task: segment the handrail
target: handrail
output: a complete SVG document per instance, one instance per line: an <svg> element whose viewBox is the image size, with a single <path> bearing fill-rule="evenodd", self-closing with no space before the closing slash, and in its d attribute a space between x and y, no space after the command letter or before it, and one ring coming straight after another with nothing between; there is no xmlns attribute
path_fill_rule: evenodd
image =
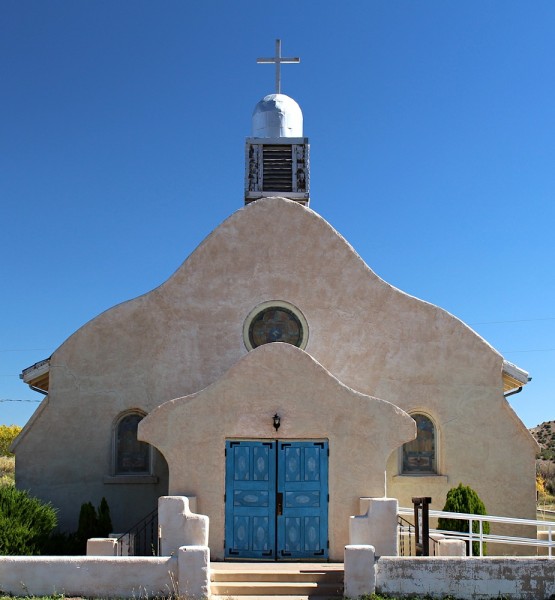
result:
<svg viewBox="0 0 555 600"><path fill-rule="evenodd" d="M126 532L122 534L117 538L118 546L118 552L121 552L123 538L127 536L132 536L133 542L133 548L131 548L133 555L146 556L159 554L157 525L158 513L158 509L156 508L138 522Z"/></svg>
<svg viewBox="0 0 555 600"><path fill-rule="evenodd" d="M457 513L444 511L430 510L429 517L440 517L465 521L469 521L469 532L453 532L435 529L429 531L470 541L470 556L472 556L472 541L479 541L480 556L483 556L483 543L487 542L520 545L530 545L548 548L548 557L552 559L555 546L555 521L536 520L494 516L490 515L480 515L464 513ZM483 522L499 523L540 527L548 531L548 540L541 540L511 536L506 536L483 533ZM412 515L414 509L410 508L399 507L398 515ZM479 523L479 532L473 532L471 526L475 520Z"/></svg>
<svg viewBox="0 0 555 600"><path fill-rule="evenodd" d="M459 513L443 511L429 510L429 517L443 517L452 519L467 520L472 519L472 520L515 524L522 525L550 525L555 527L555 521L534 520L509 517L502 517L490 515L483 515L464 513ZM398 512L400 514L413 514L413 508L409 508L399 507Z"/></svg>
<svg viewBox="0 0 555 600"><path fill-rule="evenodd" d="M398 525L400 545L400 552L401 556L405 556L404 537L402 534L408 534L408 544L409 548L408 551L410 553L411 542L411 538L416 536L413 532L415 525L411 522L398 515ZM437 553L437 547L438 541L431 535L429 535L428 538L430 542L432 542L433 555L435 556ZM409 554L405 554L408 556Z"/></svg>
<svg viewBox="0 0 555 600"><path fill-rule="evenodd" d="M399 544L400 550L400 556L410 555L411 540L414 534L413 533L414 525L409 521L398 515ZM405 549L404 536L400 534L408 532L408 550L405 555Z"/></svg>

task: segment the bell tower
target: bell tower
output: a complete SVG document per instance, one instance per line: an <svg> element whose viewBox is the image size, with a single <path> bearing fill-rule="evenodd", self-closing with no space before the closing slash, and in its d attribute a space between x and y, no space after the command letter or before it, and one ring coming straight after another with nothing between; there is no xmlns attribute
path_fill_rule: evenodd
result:
<svg viewBox="0 0 555 600"><path fill-rule="evenodd" d="M245 205L262 197L282 196L308 206L309 202L309 139L303 136L303 117L301 109L295 100L281 93L281 76L280 67L282 63L300 63L300 58L281 58L281 41L276 39L276 52L273 58L258 58L257 63L274 63L276 68L276 93L265 96L255 107L252 117L252 136L246 139Z"/></svg>

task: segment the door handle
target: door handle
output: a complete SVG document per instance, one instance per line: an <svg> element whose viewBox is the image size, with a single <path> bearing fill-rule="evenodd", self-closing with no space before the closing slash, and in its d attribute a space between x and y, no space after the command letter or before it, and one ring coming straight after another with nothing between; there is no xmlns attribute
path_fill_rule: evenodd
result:
<svg viewBox="0 0 555 600"><path fill-rule="evenodd" d="M276 497L276 506L277 516L281 516L283 513L283 493L279 492L277 492Z"/></svg>

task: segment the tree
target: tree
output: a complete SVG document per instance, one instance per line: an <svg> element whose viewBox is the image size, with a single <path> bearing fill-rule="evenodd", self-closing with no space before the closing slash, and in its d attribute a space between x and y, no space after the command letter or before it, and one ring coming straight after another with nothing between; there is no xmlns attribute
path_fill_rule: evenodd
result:
<svg viewBox="0 0 555 600"><path fill-rule="evenodd" d="M97 510L90 501L81 505L77 532L73 535L73 539L69 541L75 544L75 549L78 554L85 554L86 550L87 540L91 538L104 537L108 537L112 529L112 525L109 506L104 496Z"/></svg>
<svg viewBox="0 0 555 600"><path fill-rule="evenodd" d="M16 425L0 425L0 456L14 456L9 450L10 446L13 441L19 434L22 428Z"/></svg>
<svg viewBox="0 0 555 600"><path fill-rule="evenodd" d="M485 505L474 490L468 486L459 483L458 487L449 490L443 511L481 515L487 515ZM442 530L460 532L469 532L469 524L467 520L440 518L438 520L438 529ZM479 542L473 542L472 549L472 554L475 556L479 555ZM482 522L482 530L484 534L489 534L490 530L490 526L488 522ZM480 525L478 521L473 521L472 528L473 533L479 533L479 529ZM486 555L486 544L483 544L483 554ZM467 541L467 553L469 546Z"/></svg>
<svg viewBox="0 0 555 600"><path fill-rule="evenodd" d="M112 525L109 506L104 496L98 508L98 537L108 537L112 530Z"/></svg>
<svg viewBox="0 0 555 600"><path fill-rule="evenodd" d="M98 516L95 508L91 502L82 504L80 511L77 532L77 537L83 545L83 553L85 553L86 545L86 541L91 538L97 537L98 525Z"/></svg>
<svg viewBox="0 0 555 600"><path fill-rule="evenodd" d="M25 491L19 490L11 486L2 486L0 490L0 555L29 555L40 554L43 547L49 535L57 523L56 509L49 503L45 503L36 498L32 497Z"/></svg>

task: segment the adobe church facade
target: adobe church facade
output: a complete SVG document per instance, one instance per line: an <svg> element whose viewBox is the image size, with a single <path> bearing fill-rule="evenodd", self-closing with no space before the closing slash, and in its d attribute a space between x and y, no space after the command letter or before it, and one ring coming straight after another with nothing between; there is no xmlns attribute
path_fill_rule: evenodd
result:
<svg viewBox="0 0 555 600"><path fill-rule="evenodd" d="M535 518L535 442L503 395L526 384L528 374L511 364L463 322L438 307L401 292L378 277L332 226L309 208L309 144L303 134L300 107L289 97L273 93L258 104L253 117L253 137L247 140L245 205L215 229L168 280L147 294L111 308L80 328L50 358L23 371L24 382L48 394L15 443L17 485L58 506L61 529L75 530L80 504L107 497L116 531L125 531L156 507L158 496L170 494L196 498L196 511L210 517L210 546L212 559L251 558L265 560L342 560L344 544L348 543L349 516L358 514L359 498L389 496L408 507L412 496L432 496L432 508L442 509L447 491L461 482L477 490L490 514Z"/></svg>

